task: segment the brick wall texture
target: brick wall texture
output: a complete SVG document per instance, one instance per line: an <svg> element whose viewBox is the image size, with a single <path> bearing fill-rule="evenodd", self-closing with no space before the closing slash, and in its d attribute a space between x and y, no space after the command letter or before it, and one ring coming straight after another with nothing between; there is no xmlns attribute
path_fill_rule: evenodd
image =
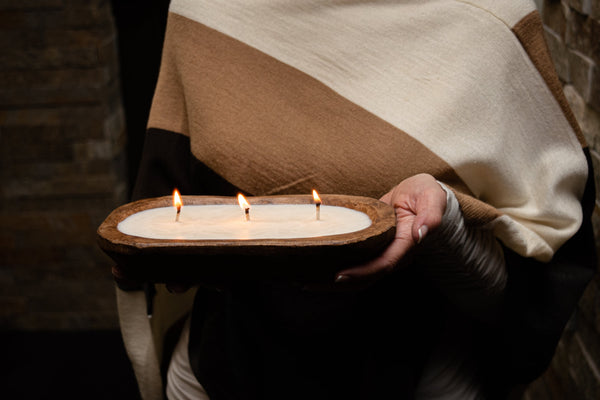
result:
<svg viewBox="0 0 600 400"><path fill-rule="evenodd" d="M95 230L112 209L126 200L124 152L125 142L124 120L119 87L115 28L109 0L0 0L0 177L2 181L0 211L0 330L60 330L117 328L118 324L109 259L100 252L95 242Z"/></svg>
<svg viewBox="0 0 600 400"><path fill-rule="evenodd" d="M536 2L542 14L545 27L546 38L559 76L564 85L564 91L579 122L590 147L594 164L597 192L596 209L593 217L598 250L600 235L600 155L600 0L540 0ZM549 399L600 399L600 276L598 273L586 290L562 337L550 367L543 376L530 385L525 395L526 400Z"/></svg>

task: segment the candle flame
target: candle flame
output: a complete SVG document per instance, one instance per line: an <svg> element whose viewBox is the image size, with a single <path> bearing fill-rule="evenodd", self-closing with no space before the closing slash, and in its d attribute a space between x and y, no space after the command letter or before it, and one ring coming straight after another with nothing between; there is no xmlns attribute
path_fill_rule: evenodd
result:
<svg viewBox="0 0 600 400"><path fill-rule="evenodd" d="M316 190L313 189L312 193L316 207L316 220L320 220L320 212L321 200Z"/></svg>
<svg viewBox="0 0 600 400"><path fill-rule="evenodd" d="M250 216L249 212L250 208L250 204L246 201L245 197L241 194L238 194L238 202L241 208L244 210L245 214L245 220L248 221L250 220Z"/></svg>
<svg viewBox="0 0 600 400"><path fill-rule="evenodd" d="M243 210L246 210L250 208L250 205L242 194L238 194L238 202L240 206Z"/></svg>
<svg viewBox="0 0 600 400"><path fill-rule="evenodd" d="M173 193L173 204L176 209L176 216L175 221L179 223L179 218L182 205L182 201L178 191L176 188Z"/></svg>
<svg viewBox="0 0 600 400"><path fill-rule="evenodd" d="M177 189L175 189L173 193L173 205L178 211L180 210L182 206L182 202L181 198Z"/></svg>
<svg viewBox="0 0 600 400"><path fill-rule="evenodd" d="M312 192L314 200L316 204L321 204L321 200L316 190L313 190Z"/></svg>

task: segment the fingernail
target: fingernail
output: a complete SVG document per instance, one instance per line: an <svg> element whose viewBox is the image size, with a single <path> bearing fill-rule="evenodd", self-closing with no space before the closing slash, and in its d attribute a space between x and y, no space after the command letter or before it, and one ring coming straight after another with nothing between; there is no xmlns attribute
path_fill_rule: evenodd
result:
<svg viewBox="0 0 600 400"><path fill-rule="evenodd" d="M425 237L428 231L428 228L425 224L418 229L418 237L417 244L420 244Z"/></svg>
<svg viewBox="0 0 600 400"><path fill-rule="evenodd" d="M350 277L346 275L340 275L342 274L338 275L337 276L335 279L335 283L341 283L346 282L350 280Z"/></svg>

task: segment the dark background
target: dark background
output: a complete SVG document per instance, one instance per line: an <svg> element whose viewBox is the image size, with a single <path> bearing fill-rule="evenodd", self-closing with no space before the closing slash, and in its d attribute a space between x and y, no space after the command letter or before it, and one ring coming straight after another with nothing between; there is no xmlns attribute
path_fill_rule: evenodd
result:
<svg viewBox="0 0 600 400"><path fill-rule="evenodd" d="M2 221L2 230L21 224L12 237L0 233L2 247L0 283L5 291L1 294L0 337L2 359L0 374L0 397L10 399L139 399L138 387L119 332L109 259L95 249L93 234L96 226L111 209L127 200L136 176L153 92L158 73L169 0L116 0L112 1L82 0L0 1L0 62L1 110L2 176L20 182L11 186L26 187L13 195L3 190L2 213L12 215L21 208L24 218ZM48 239L54 235L63 236L62 240ZM60 309L69 310L60 316Z"/></svg>

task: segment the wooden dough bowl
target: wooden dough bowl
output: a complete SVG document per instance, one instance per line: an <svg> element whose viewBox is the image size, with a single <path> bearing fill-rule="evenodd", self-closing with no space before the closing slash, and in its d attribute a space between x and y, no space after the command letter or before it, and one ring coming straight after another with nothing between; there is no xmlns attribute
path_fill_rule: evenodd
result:
<svg viewBox="0 0 600 400"><path fill-rule="evenodd" d="M146 209L172 206L172 197L168 196L141 200L126 204L114 210L98 228L97 235L99 247L115 261L126 278L134 281L162 283L177 282L200 283L214 283L243 280L278 281L305 283L316 282L333 282L336 272L377 256L393 240L395 233L395 214L392 207L378 200L366 197L339 195L320 195L324 205L345 207L363 212L370 217L372 224L365 229L351 233L307 238L287 239L219 240L189 240L155 239L127 235L117 230L117 225L129 216ZM306 195L248 197L250 204L313 204L312 196ZM198 196L182 196L184 205L237 204L237 199L232 197Z"/></svg>

